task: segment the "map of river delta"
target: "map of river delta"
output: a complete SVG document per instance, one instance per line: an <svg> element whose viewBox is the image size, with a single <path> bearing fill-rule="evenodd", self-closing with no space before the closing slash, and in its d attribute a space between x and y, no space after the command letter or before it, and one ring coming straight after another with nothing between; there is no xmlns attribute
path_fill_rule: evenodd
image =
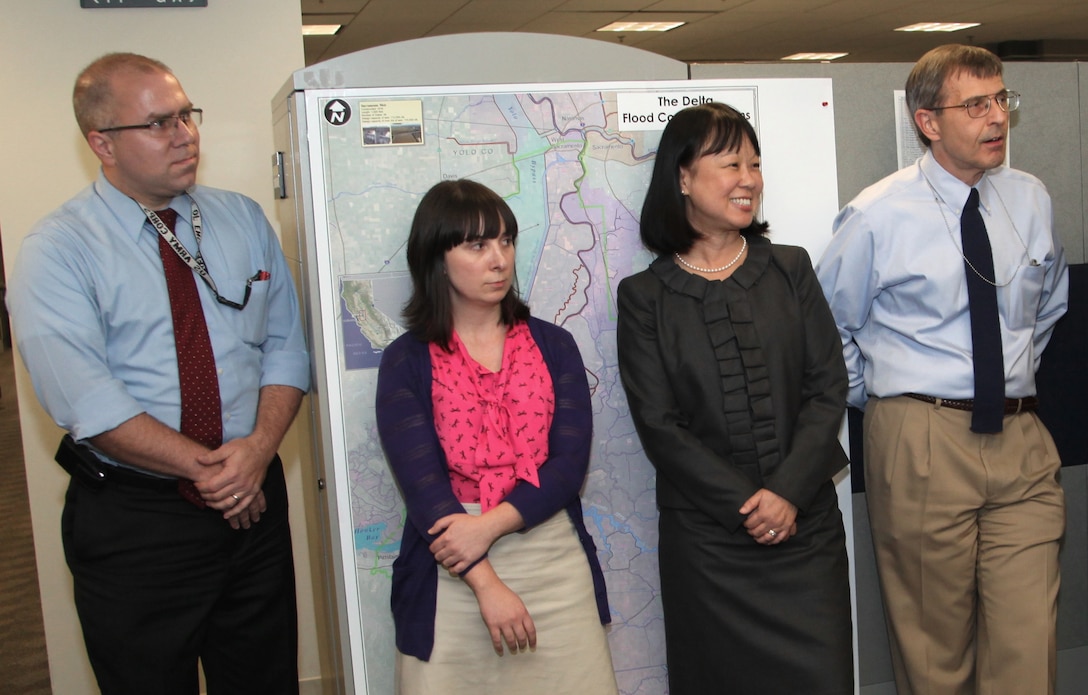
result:
<svg viewBox="0 0 1088 695"><path fill-rule="evenodd" d="M410 291L404 249L412 216L422 195L440 179L470 178L489 186L506 200L518 218L517 273L520 290L535 315L567 328L579 342L592 392L595 439L591 467L582 495L587 525L595 539L606 578L613 620L610 634L614 663L623 694L652 695L666 691L665 654L659 589L654 471L644 456L629 415L617 368L615 291L620 279L645 268L651 259L640 243L637 223L661 130L630 130L618 121L616 92L586 91L559 93L446 94L403 97L339 96L320 99L324 198L331 266L338 283L340 380L360 599L370 693L392 692L392 625L388 604L390 569L397 552L405 512L394 480L386 465L374 426L374 388L381 351L402 332L401 311Z"/></svg>

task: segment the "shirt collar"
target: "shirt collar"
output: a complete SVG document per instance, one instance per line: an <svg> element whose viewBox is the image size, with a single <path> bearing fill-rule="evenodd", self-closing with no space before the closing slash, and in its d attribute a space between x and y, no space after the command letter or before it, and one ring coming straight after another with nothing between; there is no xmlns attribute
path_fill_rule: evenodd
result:
<svg viewBox="0 0 1088 695"><path fill-rule="evenodd" d="M958 216L962 216L962 211L972 187L955 177L941 166L934 157L931 150L927 150L920 162L920 167L924 177L944 204ZM991 171L985 171L974 187L979 190L980 205L985 212L990 212L991 198L993 191L993 185L990 179Z"/></svg>
<svg viewBox="0 0 1088 695"><path fill-rule="evenodd" d="M149 224L138 203L115 187L100 170L98 177L94 184L94 191L118 221L124 233L128 235L133 242L137 240L144 228L145 223ZM188 194L184 194L173 199L168 207L178 213L179 217L188 221L190 212L190 206L187 200Z"/></svg>

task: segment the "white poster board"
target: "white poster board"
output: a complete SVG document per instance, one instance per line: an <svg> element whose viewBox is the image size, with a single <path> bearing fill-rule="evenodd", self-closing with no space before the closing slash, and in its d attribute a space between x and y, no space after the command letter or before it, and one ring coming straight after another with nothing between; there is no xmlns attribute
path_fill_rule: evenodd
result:
<svg viewBox="0 0 1088 695"><path fill-rule="evenodd" d="M657 562L657 519L653 469L646 460L628 414L616 364L614 292L621 278L644 269L651 259L638 239L638 219L660 132L674 111L702 100L723 100L749 116L761 139L765 188L761 218L770 220L773 242L805 246L815 261L826 245L837 206L832 90L830 79L586 83L305 90L307 133L315 229L310 273L317 273L317 297L308 297L310 311L322 314L317 346L326 356L314 390L328 400L331 451L325 452L340 544L353 663L347 670L353 693L393 693L393 631L389 603L389 581L404 519L402 502L382 452L373 420L376 371L382 348L403 331L399 317L410 288L404 250L411 218L421 195L441 179L468 177L486 184L505 198L519 219L517 266L520 289L535 315L564 326L578 339L593 391L595 446L583 497L587 525L595 539L608 586L613 622L609 635L620 688L624 694L656 695L667 690Z"/></svg>

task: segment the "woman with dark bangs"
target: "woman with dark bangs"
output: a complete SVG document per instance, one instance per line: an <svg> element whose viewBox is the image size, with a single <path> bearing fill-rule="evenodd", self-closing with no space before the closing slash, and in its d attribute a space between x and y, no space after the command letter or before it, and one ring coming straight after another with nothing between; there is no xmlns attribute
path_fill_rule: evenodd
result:
<svg viewBox="0 0 1088 695"><path fill-rule="evenodd" d="M670 695L733 694L849 695L853 693L851 611L845 534L832 477L848 463L836 438L845 408L847 379L838 332L805 250L771 243L764 235L769 225L755 219L763 188L759 143L754 129L743 114L723 104L710 103L678 111L663 132L641 218L642 243L659 256L648 269L623 280L618 287L618 359L630 410L646 453L657 472L661 581Z"/></svg>
<svg viewBox="0 0 1088 695"><path fill-rule="evenodd" d="M613 694L617 691L605 628L610 619L603 578L592 539L585 527L579 495L589 464L592 422L588 384L578 348L568 331L531 316L517 293L515 271L516 219L507 204L489 188L469 180L440 182L424 195L413 219L406 252L414 290L404 312L408 331L384 351L379 369L376 408L379 436L408 508L400 553L393 567L392 605L397 642L396 691L402 695L462 693L474 695L547 694L566 692Z"/></svg>

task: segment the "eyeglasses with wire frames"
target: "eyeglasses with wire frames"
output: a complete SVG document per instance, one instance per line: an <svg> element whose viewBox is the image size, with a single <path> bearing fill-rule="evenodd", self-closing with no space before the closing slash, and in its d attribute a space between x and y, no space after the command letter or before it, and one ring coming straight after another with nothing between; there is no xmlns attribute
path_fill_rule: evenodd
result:
<svg viewBox="0 0 1088 695"><path fill-rule="evenodd" d="M181 123L190 129L199 126L202 122L203 109L199 108L183 109L175 115L161 117L142 124L124 125L98 129L100 133L129 130L145 130L153 137L166 139L173 137Z"/></svg>
<svg viewBox="0 0 1088 695"><path fill-rule="evenodd" d="M936 111L946 109L965 108L970 118L982 118L989 112L992 100L996 102L1001 110L1008 113L1017 110L1020 104L1020 93L1006 89L992 95L972 97L963 103L946 106L928 107L928 110Z"/></svg>

